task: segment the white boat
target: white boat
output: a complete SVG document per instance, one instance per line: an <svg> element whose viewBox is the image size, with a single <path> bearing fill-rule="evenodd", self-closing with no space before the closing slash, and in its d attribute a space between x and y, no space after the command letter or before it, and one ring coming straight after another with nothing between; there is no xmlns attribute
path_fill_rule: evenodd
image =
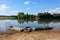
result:
<svg viewBox="0 0 60 40"><path fill-rule="evenodd" d="M22 29L24 28L21 28L10 26L9 30L20 31L24 30Z"/></svg>

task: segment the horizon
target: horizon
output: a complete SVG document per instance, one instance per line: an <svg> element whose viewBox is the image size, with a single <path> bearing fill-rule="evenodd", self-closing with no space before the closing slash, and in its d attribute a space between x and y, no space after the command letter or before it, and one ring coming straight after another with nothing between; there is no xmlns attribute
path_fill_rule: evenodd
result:
<svg viewBox="0 0 60 40"><path fill-rule="evenodd" d="M20 0L0 0L0 15L18 15L18 12L24 12L26 15L26 13L31 14L37 15L38 12L48 12L52 14L55 13L60 13L60 0L22 0L24 1Z"/></svg>

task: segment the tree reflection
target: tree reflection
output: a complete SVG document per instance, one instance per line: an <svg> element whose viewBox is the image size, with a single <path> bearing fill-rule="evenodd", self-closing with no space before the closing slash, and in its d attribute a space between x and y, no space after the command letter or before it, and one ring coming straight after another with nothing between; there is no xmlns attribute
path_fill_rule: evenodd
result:
<svg viewBox="0 0 60 40"><path fill-rule="evenodd" d="M22 24L22 23L26 22L26 23L30 22L34 22L36 20L32 20L24 19L18 19L18 23Z"/></svg>
<svg viewBox="0 0 60 40"><path fill-rule="evenodd" d="M56 23L60 22L60 20L58 19L48 19L44 18L46 19L35 20L31 20L25 19L18 19L18 23L23 24L21 23L27 22L25 23L37 21L38 24L48 24L52 22Z"/></svg>
<svg viewBox="0 0 60 40"><path fill-rule="evenodd" d="M51 20L53 19L42 19L38 20L38 23L41 24L47 24L53 21Z"/></svg>

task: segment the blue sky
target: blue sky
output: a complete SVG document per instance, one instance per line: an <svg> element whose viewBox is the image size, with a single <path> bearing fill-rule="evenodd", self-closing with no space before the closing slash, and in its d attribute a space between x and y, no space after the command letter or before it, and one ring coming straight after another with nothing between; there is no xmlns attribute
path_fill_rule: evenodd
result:
<svg viewBox="0 0 60 40"><path fill-rule="evenodd" d="M35 15L39 12L43 12L47 11L45 12L56 13L60 13L60 0L0 0L0 15L17 15L19 11L20 12L24 12L26 15L26 13L31 14L35 14Z"/></svg>

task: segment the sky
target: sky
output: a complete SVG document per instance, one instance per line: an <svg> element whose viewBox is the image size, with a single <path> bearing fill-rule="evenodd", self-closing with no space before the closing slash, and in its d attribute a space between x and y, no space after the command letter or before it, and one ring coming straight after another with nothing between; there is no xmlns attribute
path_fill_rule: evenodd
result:
<svg viewBox="0 0 60 40"><path fill-rule="evenodd" d="M0 15L18 15L19 12L24 12L25 14L29 13L27 14L32 14L37 15L38 12L48 12L52 14L53 13L60 13L60 0L0 0Z"/></svg>

